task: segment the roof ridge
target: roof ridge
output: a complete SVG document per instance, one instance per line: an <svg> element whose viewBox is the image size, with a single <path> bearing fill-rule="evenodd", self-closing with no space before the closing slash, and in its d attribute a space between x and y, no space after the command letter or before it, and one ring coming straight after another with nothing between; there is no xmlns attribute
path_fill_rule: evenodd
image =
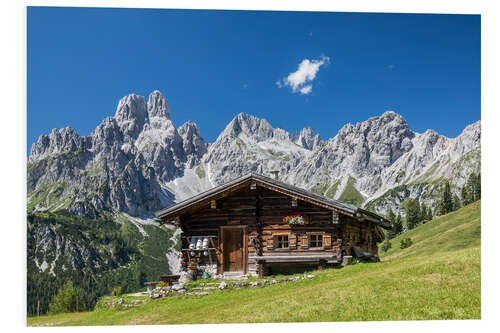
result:
<svg viewBox="0 0 500 333"><path fill-rule="evenodd" d="M388 220L377 214L366 210L351 204L345 203L311 192L299 187L253 172L249 173L234 179L182 201L174 205L156 212L155 215L160 218L166 215L178 212L192 204L198 203L214 195L216 195L232 187L239 185L248 180L253 180L273 186L285 191L289 192L289 194L299 196L330 207L330 209L336 209L353 216L358 217L371 217L376 222L387 228L390 224Z"/></svg>

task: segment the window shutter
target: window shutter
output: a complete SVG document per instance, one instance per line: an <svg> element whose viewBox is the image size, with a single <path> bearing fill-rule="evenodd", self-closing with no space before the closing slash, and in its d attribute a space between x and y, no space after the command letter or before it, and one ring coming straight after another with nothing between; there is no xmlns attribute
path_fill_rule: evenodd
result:
<svg viewBox="0 0 500 333"><path fill-rule="evenodd" d="M297 247L297 238L295 234L291 234L288 236L289 242L289 248L292 249L296 249Z"/></svg>
<svg viewBox="0 0 500 333"><path fill-rule="evenodd" d="M267 237L267 249L271 249L270 250L274 249L274 239L273 235L271 235Z"/></svg>
<svg viewBox="0 0 500 333"><path fill-rule="evenodd" d="M304 234L300 236L301 238L301 248L306 249L310 248L309 247L309 242L308 235L306 234Z"/></svg>
<svg viewBox="0 0 500 333"><path fill-rule="evenodd" d="M323 234L323 247L326 249L331 249L332 245L331 239L331 235L329 234Z"/></svg>

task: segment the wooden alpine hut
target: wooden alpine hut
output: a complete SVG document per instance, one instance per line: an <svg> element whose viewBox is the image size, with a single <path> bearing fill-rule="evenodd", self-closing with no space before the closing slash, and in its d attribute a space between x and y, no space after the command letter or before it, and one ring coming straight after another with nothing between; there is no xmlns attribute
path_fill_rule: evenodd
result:
<svg viewBox="0 0 500 333"><path fill-rule="evenodd" d="M390 229L390 221L374 213L355 206L327 198L262 175L251 173L197 195L175 205L157 212L156 215L162 224L172 224L181 228L182 232L181 241L182 265L184 271L195 265L200 273L206 272L212 276L251 275L258 276L341 264L353 256L378 260L378 248L377 243L383 241L384 235L380 228Z"/></svg>

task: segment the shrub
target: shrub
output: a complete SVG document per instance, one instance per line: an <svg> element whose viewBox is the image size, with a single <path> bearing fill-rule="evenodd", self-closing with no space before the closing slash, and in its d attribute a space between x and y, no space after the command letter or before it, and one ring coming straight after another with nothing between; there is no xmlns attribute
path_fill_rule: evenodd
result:
<svg viewBox="0 0 500 333"><path fill-rule="evenodd" d="M74 312L79 310L77 304L78 302L77 297L77 292L73 285L72 280L68 280L58 291L56 295L52 299L49 305L49 313L53 314L62 313Z"/></svg>
<svg viewBox="0 0 500 333"><path fill-rule="evenodd" d="M391 241L390 243L389 239L387 239L382 243L381 248L381 249L383 252L387 252L392 246Z"/></svg>
<svg viewBox="0 0 500 333"><path fill-rule="evenodd" d="M411 239L412 238L406 237L408 238L403 238L400 242L400 248L403 249L410 247L413 243Z"/></svg>
<svg viewBox="0 0 500 333"><path fill-rule="evenodd" d="M113 296L120 296L121 294L121 286L116 286L113 288L112 295Z"/></svg>

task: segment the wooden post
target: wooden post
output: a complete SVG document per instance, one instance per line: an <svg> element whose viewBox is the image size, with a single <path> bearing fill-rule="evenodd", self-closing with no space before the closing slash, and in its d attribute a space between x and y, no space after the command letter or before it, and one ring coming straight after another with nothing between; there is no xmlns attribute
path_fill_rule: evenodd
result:
<svg viewBox="0 0 500 333"><path fill-rule="evenodd" d="M259 278L262 278L265 274L265 262L260 260L258 261L257 262L257 273Z"/></svg>
<svg viewBox="0 0 500 333"><path fill-rule="evenodd" d="M38 299L37 301L37 316L41 315L40 314L40 303Z"/></svg>

